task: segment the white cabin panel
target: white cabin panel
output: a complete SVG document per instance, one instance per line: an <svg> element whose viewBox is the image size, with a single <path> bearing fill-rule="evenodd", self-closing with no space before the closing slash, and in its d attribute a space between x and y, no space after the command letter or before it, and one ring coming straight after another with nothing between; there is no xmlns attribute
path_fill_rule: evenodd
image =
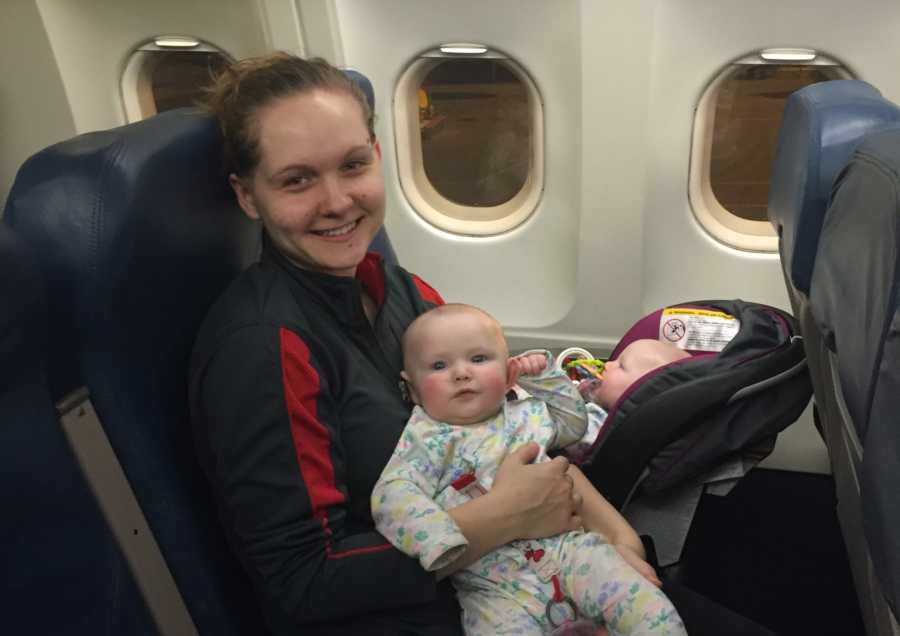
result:
<svg viewBox="0 0 900 636"><path fill-rule="evenodd" d="M121 94L121 75L128 58L137 46L158 35L187 35L208 42L237 59L266 52L266 32L262 22L260 8L256 0L155 0L151 2L140 0L38 0L37 2L63 82L77 132L81 133L120 125L126 122Z"/></svg>
<svg viewBox="0 0 900 636"><path fill-rule="evenodd" d="M758 254L731 249L712 239L696 221L686 196L694 109L708 83L732 60L764 48L782 46L810 47L842 62L856 77L873 83L890 99L896 99L900 85L895 60L900 59L900 45L892 35L900 25L900 4L882 1L852 7L835 1L788 3L767 0L749 4L735 0L713 3L696 0L677 0L658 3L655 24L652 86L648 108L647 149L650 164L644 220L644 256L643 311L647 311L674 302L701 298L738 297L790 309L777 254ZM775 452L765 462L766 467L828 473L827 455L808 408L802 419L782 434Z"/></svg>
<svg viewBox="0 0 900 636"><path fill-rule="evenodd" d="M3 79L4 86L0 99L0 127L2 142L0 146L0 215L5 207L5 201L17 171L26 158L46 146L74 135L75 129L61 77L56 65L42 21L34 0L8 0L3 7L4 20L0 20L0 75Z"/></svg>
<svg viewBox="0 0 900 636"><path fill-rule="evenodd" d="M505 0L487 3L474 0L460 2L340 0L336 3L345 63L371 77L376 91L377 131L382 141L388 199L387 226L405 265L433 284L448 301L462 301L482 306L508 326L542 327L556 323L570 311L576 298L577 247L580 212L580 139L581 127L580 16L579 3ZM544 100L545 191L536 211L524 224L502 235L485 238L464 237L438 230L420 218L406 200L399 184L391 107L396 81L418 55L445 42L476 42L501 51L517 62L530 76Z"/></svg>

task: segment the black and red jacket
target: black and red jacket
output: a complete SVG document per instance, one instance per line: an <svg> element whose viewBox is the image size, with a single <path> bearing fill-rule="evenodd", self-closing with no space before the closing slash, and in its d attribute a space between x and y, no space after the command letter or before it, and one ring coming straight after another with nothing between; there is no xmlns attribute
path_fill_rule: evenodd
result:
<svg viewBox="0 0 900 636"><path fill-rule="evenodd" d="M342 633L339 624L359 633L393 615L405 617L417 624L451 622L450 630L414 629L408 633L457 633L458 611L446 582L440 584L416 562L390 546L374 528L370 510L370 494L409 417L410 407L402 398L398 384L402 366L401 337L408 324L419 314L442 301L437 293L414 275L371 254L359 265L356 278L338 277L296 268L265 240L261 262L247 269L209 310L195 345L191 366L190 399L199 458L213 486L223 524L234 549L253 581L271 626L276 633L314 633L314 623L325 633ZM379 307L373 326L365 317L360 290L365 289Z"/></svg>

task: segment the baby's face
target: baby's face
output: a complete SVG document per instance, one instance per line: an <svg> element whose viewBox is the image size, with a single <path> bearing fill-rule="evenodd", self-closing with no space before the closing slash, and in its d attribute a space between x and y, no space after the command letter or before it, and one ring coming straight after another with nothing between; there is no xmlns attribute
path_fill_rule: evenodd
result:
<svg viewBox="0 0 900 636"><path fill-rule="evenodd" d="M508 352L500 330L485 317L475 312L432 316L417 336L412 355L408 353L406 373L412 398L434 419L456 425L475 424L491 417L501 410L507 388Z"/></svg>
<svg viewBox="0 0 900 636"><path fill-rule="evenodd" d="M604 367L600 384L592 393L592 398L605 409L610 410L629 386L646 372L644 365L639 364L640 360L632 356L630 350L633 345L628 345L617 358L606 363Z"/></svg>
<svg viewBox="0 0 900 636"><path fill-rule="evenodd" d="M637 380L652 370L679 359L689 357L686 353L668 344L652 340L636 340L627 346L616 359L606 363L599 386L588 387L586 398L598 403L607 410L613 407L625 391Z"/></svg>

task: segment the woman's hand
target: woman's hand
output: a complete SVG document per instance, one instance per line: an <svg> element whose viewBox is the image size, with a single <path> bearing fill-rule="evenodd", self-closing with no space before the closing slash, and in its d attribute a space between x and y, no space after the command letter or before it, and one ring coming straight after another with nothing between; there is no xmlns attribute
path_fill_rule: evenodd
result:
<svg viewBox="0 0 900 636"><path fill-rule="evenodd" d="M653 567L642 558L631 546L624 544L615 544L614 546L619 553L627 563L646 579L654 585L658 587L662 587L662 583Z"/></svg>
<svg viewBox="0 0 900 636"><path fill-rule="evenodd" d="M582 520L577 512L581 505L581 496L575 492L572 477L566 473L570 462L561 456L539 464L532 464L539 452L539 446L533 442L517 449L506 458L498 469L491 491L497 505L502 506L512 521L512 539L543 538L582 527Z"/></svg>
<svg viewBox="0 0 900 636"><path fill-rule="evenodd" d="M491 551L516 539L541 538L580 528L583 522L577 512L581 504L581 496L574 491L572 477L567 474L568 460L560 458L538 464L532 464L539 452L539 446L534 441L515 450L502 462L489 493L447 510L469 543L466 549L457 559L438 571L437 576L439 580L467 566Z"/></svg>

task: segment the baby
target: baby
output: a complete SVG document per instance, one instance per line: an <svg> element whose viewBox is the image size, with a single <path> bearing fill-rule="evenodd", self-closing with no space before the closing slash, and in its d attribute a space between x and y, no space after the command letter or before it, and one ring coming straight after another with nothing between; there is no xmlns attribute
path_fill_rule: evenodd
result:
<svg viewBox="0 0 900 636"><path fill-rule="evenodd" d="M394 452L372 494L373 516L379 531L399 549L414 557L430 572L444 568L463 553L468 543L447 511L490 489L501 461L515 448L534 440L542 449L536 461L549 461L545 450L563 447L579 439L599 408L585 404L574 385L563 373L554 369L547 352L532 352L510 359L501 326L485 312L467 305L443 305L418 317L404 335L404 373L412 400L417 404ZM605 623L613 635L684 635L684 626L674 607L661 591L635 570L606 538L597 532L576 531L537 540L518 540L497 549L451 575L463 610L463 623L467 634L545 634L557 627L558 633L576 624L587 626ZM600 515L614 515L627 526L624 520L595 490L585 491L586 479L579 490L584 500L582 515L588 525ZM528 394L508 401L506 395L518 379Z"/></svg>
<svg viewBox="0 0 900 636"><path fill-rule="evenodd" d="M587 380L580 383L578 387L583 397L587 400L598 404L607 410L611 409L627 389L639 378L657 368L685 358L690 358L689 354L670 343L649 339L636 340L625 347L617 358L606 363L603 369L601 380Z"/></svg>

